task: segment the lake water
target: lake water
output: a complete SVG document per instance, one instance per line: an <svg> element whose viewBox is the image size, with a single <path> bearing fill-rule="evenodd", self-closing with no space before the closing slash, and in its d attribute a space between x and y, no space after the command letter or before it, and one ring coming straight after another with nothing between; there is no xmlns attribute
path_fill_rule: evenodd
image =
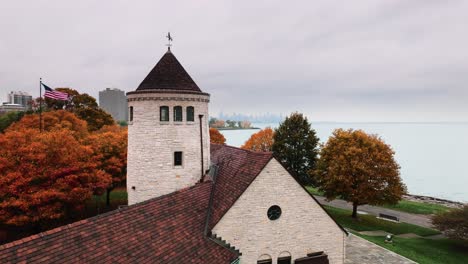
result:
<svg viewBox="0 0 468 264"><path fill-rule="evenodd" d="M391 145L396 153L395 157L401 168L401 176L408 189L408 193L430 196L468 203L468 123L325 123L317 122L312 125L321 141L326 141L334 129L341 128L346 129L350 128L363 130L368 133L378 134L386 143ZM226 144L239 147L254 133L259 130L225 130L220 132L226 137ZM269 126L273 128L279 124L270 124L258 123L253 126L263 128Z"/></svg>

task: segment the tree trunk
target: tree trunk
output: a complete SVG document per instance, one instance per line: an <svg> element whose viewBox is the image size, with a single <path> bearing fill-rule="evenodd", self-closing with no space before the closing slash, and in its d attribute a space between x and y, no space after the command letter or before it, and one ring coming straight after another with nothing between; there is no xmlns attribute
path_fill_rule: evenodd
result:
<svg viewBox="0 0 468 264"><path fill-rule="evenodd" d="M358 204L357 202L353 202L353 207L352 218L357 218L357 210Z"/></svg>
<svg viewBox="0 0 468 264"><path fill-rule="evenodd" d="M111 193L112 189L107 189L106 192L106 206L109 207L110 207L110 191Z"/></svg>

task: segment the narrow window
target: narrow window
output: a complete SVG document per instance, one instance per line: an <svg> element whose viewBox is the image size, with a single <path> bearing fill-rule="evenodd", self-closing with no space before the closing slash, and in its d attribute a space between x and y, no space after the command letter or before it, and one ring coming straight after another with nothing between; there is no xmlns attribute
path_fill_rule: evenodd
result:
<svg viewBox="0 0 468 264"><path fill-rule="evenodd" d="M182 118L182 107L180 106L175 106L174 109L174 121L179 122L183 121Z"/></svg>
<svg viewBox="0 0 468 264"><path fill-rule="evenodd" d="M160 109L160 121L169 121L169 107L167 106L161 106Z"/></svg>
<svg viewBox="0 0 468 264"><path fill-rule="evenodd" d="M130 106L129 109L129 121L133 121L133 106Z"/></svg>
<svg viewBox="0 0 468 264"><path fill-rule="evenodd" d="M257 264L272 264L272 260L270 259L265 259L263 260L259 260L258 259Z"/></svg>
<svg viewBox="0 0 468 264"><path fill-rule="evenodd" d="M182 152L178 151L174 152L174 166L182 166Z"/></svg>
<svg viewBox="0 0 468 264"><path fill-rule="evenodd" d="M186 116L187 121L192 121L193 123L194 119L194 107L192 106L188 106L187 109L187 118Z"/></svg>

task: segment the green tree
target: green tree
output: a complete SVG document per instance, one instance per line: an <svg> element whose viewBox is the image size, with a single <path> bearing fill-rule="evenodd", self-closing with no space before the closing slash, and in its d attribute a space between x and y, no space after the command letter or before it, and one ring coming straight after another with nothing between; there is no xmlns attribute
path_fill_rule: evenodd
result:
<svg viewBox="0 0 468 264"><path fill-rule="evenodd" d="M228 120L226 122L228 127L231 128L235 128L236 126L236 121Z"/></svg>
<svg viewBox="0 0 468 264"><path fill-rule="evenodd" d="M434 215L432 218L432 222L435 227L445 233L449 237L454 239L468 241L468 204L464 204L463 208L454 209L450 211L440 214Z"/></svg>
<svg viewBox="0 0 468 264"><path fill-rule="evenodd" d="M7 128L13 123L18 121L23 117L25 113L23 112L19 112L15 111L13 112L9 112L1 116L0 117L0 133L3 133L5 130Z"/></svg>
<svg viewBox="0 0 468 264"><path fill-rule="evenodd" d="M351 130L336 129L323 147L320 152L320 157L315 175L320 190L324 192L324 196L329 200L339 197L353 204L352 218L357 218L357 206L367 204L375 205L390 204L396 204L406 192L406 187L402 182L399 172L399 166L394 159L394 153L390 146L376 135L369 135L361 130Z"/></svg>
<svg viewBox="0 0 468 264"><path fill-rule="evenodd" d="M319 140L314 129L311 128L311 125L303 114L297 112L292 114L283 121L275 131L273 141L272 150L276 158L277 158L285 165L286 169L295 173L299 178L302 184L313 184L314 182L309 173L309 171L315 168L317 157Z"/></svg>

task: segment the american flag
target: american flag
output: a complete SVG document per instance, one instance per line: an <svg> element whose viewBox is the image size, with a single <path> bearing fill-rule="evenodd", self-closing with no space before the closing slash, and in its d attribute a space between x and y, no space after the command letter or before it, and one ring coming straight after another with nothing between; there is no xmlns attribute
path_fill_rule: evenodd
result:
<svg viewBox="0 0 468 264"><path fill-rule="evenodd" d="M44 96L50 98L60 100L68 100L69 95L66 93L57 91L49 87L42 83L43 86L45 90L45 92Z"/></svg>

